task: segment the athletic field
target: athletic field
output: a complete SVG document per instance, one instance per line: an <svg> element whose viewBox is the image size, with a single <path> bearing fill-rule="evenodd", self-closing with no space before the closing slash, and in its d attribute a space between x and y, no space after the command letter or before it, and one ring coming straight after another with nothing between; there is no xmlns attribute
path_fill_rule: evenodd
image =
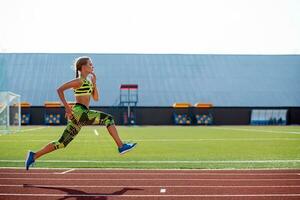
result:
<svg viewBox="0 0 300 200"><path fill-rule="evenodd" d="M124 155L119 155L116 146L105 127L88 126L83 128L77 137L71 142L67 148L56 151L43 157L35 163L35 167L58 168L149 168L160 169L167 168L171 169L186 168L223 169L268 168L300 168L300 126L220 126L198 127L154 126L144 126L128 127L118 126L119 134L124 141L133 141L138 142L138 147L131 152ZM23 167L26 154L29 149L36 151L49 142L58 139L66 126L25 126L19 133L2 135L0 137L0 167Z"/></svg>

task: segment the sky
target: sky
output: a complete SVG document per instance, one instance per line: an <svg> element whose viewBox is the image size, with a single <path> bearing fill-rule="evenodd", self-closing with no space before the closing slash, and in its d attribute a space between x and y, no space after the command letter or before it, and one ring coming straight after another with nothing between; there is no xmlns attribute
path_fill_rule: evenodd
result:
<svg viewBox="0 0 300 200"><path fill-rule="evenodd" d="M294 0L104 0L0 0L1 5L0 20L0 52L37 53L148 53L234 54L300 54L300 0Z"/></svg>

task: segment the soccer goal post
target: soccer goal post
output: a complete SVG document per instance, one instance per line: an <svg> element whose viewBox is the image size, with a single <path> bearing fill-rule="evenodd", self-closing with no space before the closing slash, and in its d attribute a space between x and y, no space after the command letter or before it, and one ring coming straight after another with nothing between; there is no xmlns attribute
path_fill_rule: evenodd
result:
<svg viewBox="0 0 300 200"><path fill-rule="evenodd" d="M8 133L17 132L21 127L21 96L12 92L8 91L0 91L0 133Z"/></svg>

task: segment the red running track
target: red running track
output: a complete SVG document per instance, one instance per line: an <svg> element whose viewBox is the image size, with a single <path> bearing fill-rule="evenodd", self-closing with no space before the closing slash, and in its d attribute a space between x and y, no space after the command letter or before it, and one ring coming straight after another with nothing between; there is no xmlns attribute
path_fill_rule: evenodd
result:
<svg viewBox="0 0 300 200"><path fill-rule="evenodd" d="M156 199L172 199L176 200L183 199L210 199L220 199L233 200L237 199L250 200L258 199L271 200L277 200L300 199L300 170L212 170L116 170L94 169L30 169L32 170L2 168L0 171L0 199L16 200L20 199L31 200L41 199L45 200L56 199L62 200L67 199L81 200L82 199L102 200L119 199L132 200L141 199L145 200Z"/></svg>

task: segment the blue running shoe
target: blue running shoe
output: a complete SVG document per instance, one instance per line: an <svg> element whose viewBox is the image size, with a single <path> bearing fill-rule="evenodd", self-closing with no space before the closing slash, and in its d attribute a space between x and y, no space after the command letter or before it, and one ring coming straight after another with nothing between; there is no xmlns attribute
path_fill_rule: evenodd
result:
<svg viewBox="0 0 300 200"><path fill-rule="evenodd" d="M34 162L34 157L35 153L31 151L28 151L27 157L25 163L26 170L29 170L30 164L31 166Z"/></svg>
<svg viewBox="0 0 300 200"><path fill-rule="evenodd" d="M138 143L124 143L122 147L120 148L118 148L120 154L123 154L133 149L137 144Z"/></svg>

